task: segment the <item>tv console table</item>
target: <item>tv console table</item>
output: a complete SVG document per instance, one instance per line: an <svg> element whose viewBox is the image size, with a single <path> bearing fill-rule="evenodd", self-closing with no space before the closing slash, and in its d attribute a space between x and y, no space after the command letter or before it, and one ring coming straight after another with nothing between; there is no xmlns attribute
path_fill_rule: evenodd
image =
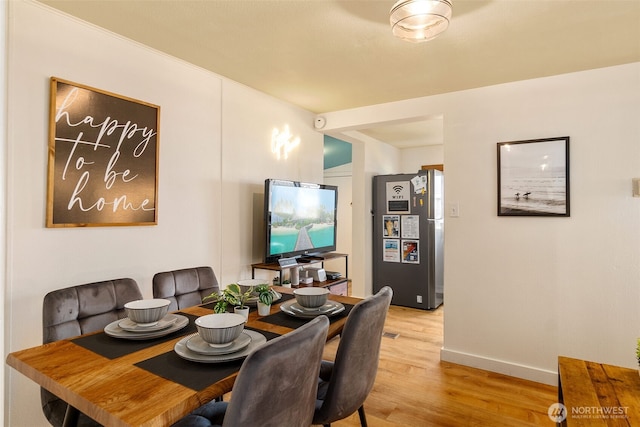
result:
<svg viewBox="0 0 640 427"><path fill-rule="evenodd" d="M299 262L298 266L312 265L320 263L324 269L324 262L330 260L344 258L345 262L345 276L337 279L328 279L322 282L314 281L312 286L321 287L325 287L329 289L331 293L339 295L347 296L348 280L348 254L331 252L325 254L307 257L308 262ZM282 275L284 270L290 269L292 267L282 267L276 262L270 263L258 263L252 264L252 278L255 278L255 270L262 270L277 271L279 274L279 283L282 284L283 279Z"/></svg>

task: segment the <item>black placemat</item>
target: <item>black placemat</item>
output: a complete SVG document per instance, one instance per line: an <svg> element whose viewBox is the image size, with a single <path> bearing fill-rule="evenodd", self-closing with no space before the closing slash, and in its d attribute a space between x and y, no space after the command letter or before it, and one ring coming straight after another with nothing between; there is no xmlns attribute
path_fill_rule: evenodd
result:
<svg viewBox="0 0 640 427"><path fill-rule="evenodd" d="M239 370L244 359L220 363L202 363L185 360L176 354L175 351L170 351L135 364L137 367L141 368L161 377L197 391L199 391L223 379ZM249 327L244 328L262 333L269 340L278 337L278 334Z"/></svg>
<svg viewBox="0 0 640 427"><path fill-rule="evenodd" d="M176 338L177 337L187 335L196 332L195 320L198 316L193 315L180 312L175 313L189 318L189 322L187 326L180 330L161 337L144 340L131 340L112 337L103 332L73 339L70 341L109 359L114 359Z"/></svg>
<svg viewBox="0 0 640 427"><path fill-rule="evenodd" d="M314 318L298 318L287 314L280 310L279 312L260 318L260 321L268 323L293 329L295 329L303 325ZM354 305L343 303L345 310L339 314L329 317L330 323L332 323L339 319L343 318L348 315Z"/></svg>

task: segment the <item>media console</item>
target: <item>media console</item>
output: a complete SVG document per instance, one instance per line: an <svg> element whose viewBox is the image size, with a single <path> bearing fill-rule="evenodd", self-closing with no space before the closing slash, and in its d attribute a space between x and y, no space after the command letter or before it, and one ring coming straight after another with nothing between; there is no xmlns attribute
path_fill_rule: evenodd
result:
<svg viewBox="0 0 640 427"><path fill-rule="evenodd" d="M315 264L320 264L324 268L324 262L335 259L344 258L345 262L345 276L335 279L328 279L322 282L314 281L312 286L320 287L324 287L328 288L330 292L334 294L347 296L348 284L348 255L340 253L331 252L311 257L306 257L302 263L297 265L305 267ZM266 270L279 272L279 283L282 284L283 280L283 271L287 270L292 267L286 266L281 266L276 260L276 262L252 264L252 278L255 278L255 270ZM301 284L298 287L306 285Z"/></svg>

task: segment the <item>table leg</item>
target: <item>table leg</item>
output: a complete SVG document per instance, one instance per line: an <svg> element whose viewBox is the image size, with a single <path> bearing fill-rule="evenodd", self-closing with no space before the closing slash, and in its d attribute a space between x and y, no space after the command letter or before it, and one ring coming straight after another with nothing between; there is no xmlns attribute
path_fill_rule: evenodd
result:
<svg viewBox="0 0 640 427"><path fill-rule="evenodd" d="M67 405L67 407L63 423L63 427L76 427L78 424L79 415L79 411L71 405Z"/></svg>

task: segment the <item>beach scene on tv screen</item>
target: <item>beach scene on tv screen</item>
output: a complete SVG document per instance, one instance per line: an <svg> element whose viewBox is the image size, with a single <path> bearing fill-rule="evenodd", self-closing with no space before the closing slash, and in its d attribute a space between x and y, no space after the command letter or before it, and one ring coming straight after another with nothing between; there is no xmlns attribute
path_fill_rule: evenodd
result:
<svg viewBox="0 0 640 427"><path fill-rule="evenodd" d="M335 193L331 190L315 188L273 186L270 200L271 228L270 251L271 255L327 247L334 245L335 227L334 217L335 209Z"/></svg>

